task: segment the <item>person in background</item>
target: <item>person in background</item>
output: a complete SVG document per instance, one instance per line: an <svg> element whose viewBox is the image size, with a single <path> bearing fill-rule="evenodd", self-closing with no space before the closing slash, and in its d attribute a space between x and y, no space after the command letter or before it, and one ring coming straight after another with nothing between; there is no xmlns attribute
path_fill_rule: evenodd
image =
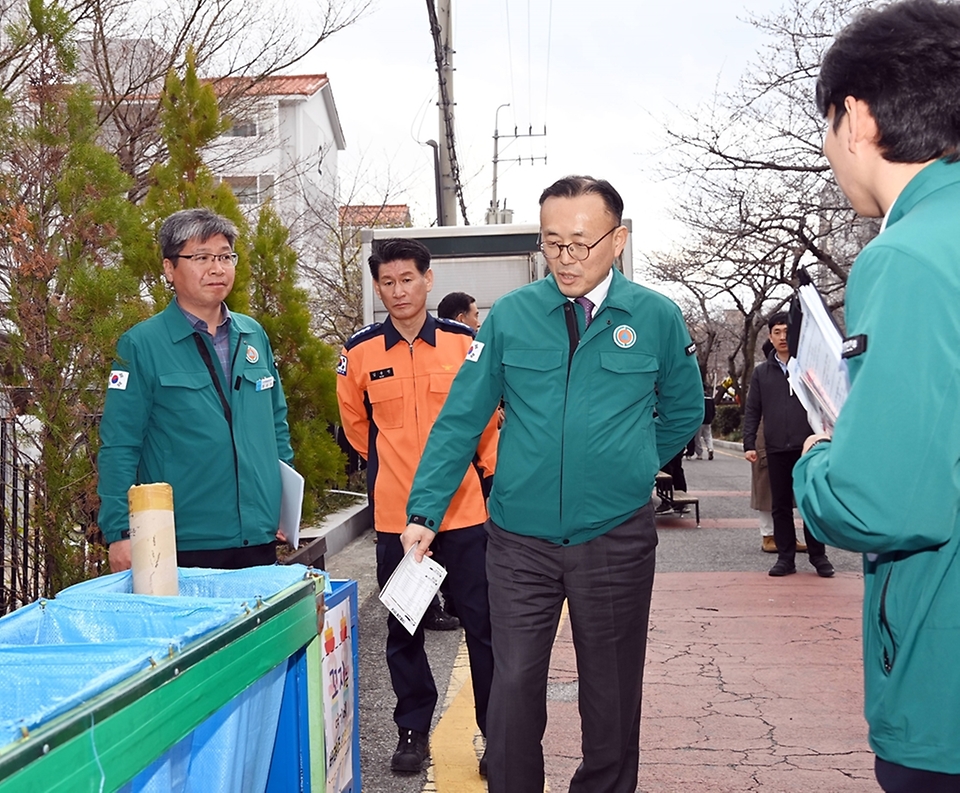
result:
<svg viewBox="0 0 960 793"><path fill-rule="evenodd" d="M132 485L166 481L173 488L178 566L186 567L239 568L276 563L276 549L281 499L280 460L293 464L286 404L270 343L264 330L253 318L228 310L225 301L234 284L237 228L227 219L203 208L178 211L164 220L158 235L164 275L175 294L165 310L131 328L118 341L116 359L109 379L100 431L101 446L98 457L99 525L108 544L111 571L127 570L131 565L127 492Z"/></svg>
<svg viewBox="0 0 960 793"><path fill-rule="evenodd" d="M774 534L778 555L777 561L769 571L769 576L780 577L795 573L796 535L793 512L792 472L801 452L803 442L810 432L805 410L790 385L787 364L790 357L787 340L787 315L779 311L768 319L769 339L774 349L766 360L754 369L748 394L744 418L743 445L746 459L752 463L757 460L756 441L760 420L763 419L768 471L771 491ZM804 531L810 562L820 577L833 577L835 570L827 557L824 544L812 536L805 526Z"/></svg>
<svg viewBox="0 0 960 793"><path fill-rule="evenodd" d="M704 420L694 437L694 449L697 460L701 460L704 448L708 451L708 460L714 460L714 449L712 433L712 423L716 414L715 404L708 388L704 388Z"/></svg>
<svg viewBox="0 0 960 793"><path fill-rule="evenodd" d="M840 33L825 54L816 86L817 106L826 119L824 152L840 187L860 216L884 218L881 231L856 257L846 288L844 357L849 367L850 389L832 434L808 437L794 473L794 491L801 514L818 540L864 554L863 641L866 713L877 781L887 793L951 793L960 790L960 635L960 330L957 317L960 304L960 112L960 4L927 0L907 0L864 12Z"/></svg>
<svg viewBox="0 0 960 793"><path fill-rule="evenodd" d="M389 315L383 323L373 323L352 336L343 348L337 371L337 392L342 424L351 445L368 461L367 485L377 539L377 581L382 588L406 553L399 537L406 524L405 504L413 478L436 417L447 400L451 383L474 345L473 330L460 323L432 317L425 307L433 282L429 250L417 240L395 238L376 241L368 262L375 290ZM478 467L463 473L452 483L453 501L437 540L436 558L448 570L449 592L465 631L474 697L476 722L482 734L487 735L487 712L493 665L485 564L487 540L484 524L487 517L483 480L493 476L498 432L490 411L473 441L472 457L478 455ZM400 740L390 762L393 772L418 773L429 753L428 735L438 695L424 646L424 623L412 634L391 614L388 618L387 663L397 701L394 714ZM486 760L480 759L480 774L486 774Z"/></svg>
<svg viewBox="0 0 960 793"><path fill-rule="evenodd" d="M463 292L450 292L438 303L437 315L442 318L459 322L468 326L475 332L480 329L479 313L475 299L471 296Z"/></svg>
<svg viewBox="0 0 960 793"><path fill-rule="evenodd" d="M758 426L755 444L758 458L751 463L751 509L758 511L761 537L761 551L769 553L777 553L777 548L774 536L772 509L772 500L767 465L766 448L762 418ZM767 359L774 349L772 344L768 338L762 345L763 358ZM796 541L796 551L801 553L806 552L807 548L801 534Z"/></svg>

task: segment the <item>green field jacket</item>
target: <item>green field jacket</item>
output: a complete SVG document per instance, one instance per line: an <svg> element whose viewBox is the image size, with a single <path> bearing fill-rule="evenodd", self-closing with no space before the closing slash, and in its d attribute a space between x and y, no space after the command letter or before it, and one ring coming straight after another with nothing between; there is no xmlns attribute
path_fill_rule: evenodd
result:
<svg viewBox="0 0 960 793"><path fill-rule="evenodd" d="M928 165L906 185L889 212L886 229L863 249L855 262L847 288L846 315L851 390L837 422L832 443L821 443L800 459L793 474L797 505L814 536L829 545L864 553L863 645L865 676L865 708L871 746L881 759L914 768L960 775L960 563L957 556L960 545L960 196L960 166L940 160Z"/></svg>
<svg viewBox="0 0 960 793"><path fill-rule="evenodd" d="M497 470L488 506L492 520L507 531L563 544L583 543L614 528L649 501L658 469L687 444L702 423L704 403L702 386L694 348L678 307L665 296L627 280L616 270L608 294L587 329L581 308L564 297L550 276L503 296L494 304L456 378L428 440L407 505L407 514L425 518L426 526L438 526L453 491L474 455L481 432L502 398L506 415L498 448ZM571 355L570 332L581 335ZM568 312L576 330L568 331Z"/></svg>
<svg viewBox="0 0 960 793"><path fill-rule="evenodd" d="M98 460L100 508L99 524L108 542L116 541L128 527L127 489L134 484L166 482L172 485L178 550L223 549L264 544L273 540L278 527L281 489L278 461L292 462L286 403L268 339L261 325L248 316L232 312L230 327L232 377L227 383L208 334L201 333L233 415L230 426L209 372L197 348L193 330L173 300L165 310L129 330L119 340L100 429L101 447Z"/></svg>

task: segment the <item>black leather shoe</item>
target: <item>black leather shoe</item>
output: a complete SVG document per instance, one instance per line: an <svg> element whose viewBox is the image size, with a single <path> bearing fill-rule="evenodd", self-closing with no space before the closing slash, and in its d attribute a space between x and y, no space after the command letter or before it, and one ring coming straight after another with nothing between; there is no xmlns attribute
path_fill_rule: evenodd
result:
<svg viewBox="0 0 960 793"><path fill-rule="evenodd" d="M487 775L487 760L486 749L483 754L479 761L479 774L482 778L486 779Z"/></svg>
<svg viewBox="0 0 960 793"><path fill-rule="evenodd" d="M424 615L423 620L424 628L428 630L439 631L449 631L454 630L460 627L460 623L458 619L444 611L435 601L428 608Z"/></svg>
<svg viewBox="0 0 960 793"><path fill-rule="evenodd" d="M811 557L810 562L815 568L818 576L828 578L834 576L835 572L833 565L829 562L828 558L825 556Z"/></svg>
<svg viewBox="0 0 960 793"><path fill-rule="evenodd" d="M796 566L784 560L778 560L769 571L769 576L780 577L796 573Z"/></svg>
<svg viewBox="0 0 960 793"><path fill-rule="evenodd" d="M400 728L397 748L391 759L391 771L406 773L419 773L422 769L423 762L429 755L428 735L409 729Z"/></svg>

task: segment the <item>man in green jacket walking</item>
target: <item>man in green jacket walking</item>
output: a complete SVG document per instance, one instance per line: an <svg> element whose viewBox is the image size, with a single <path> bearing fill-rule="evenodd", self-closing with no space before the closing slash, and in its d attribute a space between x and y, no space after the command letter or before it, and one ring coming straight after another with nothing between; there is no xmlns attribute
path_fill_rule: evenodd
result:
<svg viewBox="0 0 960 793"><path fill-rule="evenodd" d="M407 505L408 524L401 541L421 558L434 538L455 487L470 463L484 426L502 399L506 415L498 449L498 468L489 502L487 562L494 659L494 677L487 722L488 787L491 793L542 793L544 780L542 737L546 723L546 686L550 653L565 599L568 603L578 666L583 758L569 789L575 793L633 793L638 779L641 684L657 540L651 496L657 471L686 445L703 420L702 386L691 340L677 305L660 294L628 281L613 265L627 244L628 230L621 223L623 201L609 182L575 176L559 180L541 194L541 249L550 268L550 276L499 298L481 327L429 437Z"/></svg>
<svg viewBox="0 0 960 793"><path fill-rule="evenodd" d="M108 544L112 571L130 568L127 491L133 485L164 481L172 486L179 566L236 568L275 563L281 492L279 461L293 463L286 404L267 334L253 318L229 311L224 302L234 283L236 229L232 222L204 208L176 212L165 220L159 232L165 278L177 294L163 311L133 327L119 339L101 423L98 492L102 501L98 522Z"/></svg>
<svg viewBox="0 0 960 793"><path fill-rule="evenodd" d="M960 183L960 4L909 0L866 13L842 32L826 54L817 85L817 102L828 123L824 150L840 186L859 215L885 218L881 232L858 256L847 284L845 354L852 386L831 438L811 435L793 473L796 502L812 534L831 545L864 553L864 623L865 710L878 781L887 793L960 791L960 557Z"/></svg>

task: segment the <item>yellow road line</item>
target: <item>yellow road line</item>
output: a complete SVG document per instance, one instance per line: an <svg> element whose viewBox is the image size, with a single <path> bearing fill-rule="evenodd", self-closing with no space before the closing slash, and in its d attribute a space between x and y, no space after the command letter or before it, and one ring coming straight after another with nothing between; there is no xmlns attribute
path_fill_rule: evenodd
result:
<svg viewBox="0 0 960 793"><path fill-rule="evenodd" d="M462 636L449 683L441 717L431 736L431 765L428 770L428 779L422 793L484 793L487 784L478 774L478 762L484 748L482 735L476 725L474 702L465 640ZM567 602L563 606L556 636L560 634L568 618ZM547 783L543 793L549 793L550 787Z"/></svg>

